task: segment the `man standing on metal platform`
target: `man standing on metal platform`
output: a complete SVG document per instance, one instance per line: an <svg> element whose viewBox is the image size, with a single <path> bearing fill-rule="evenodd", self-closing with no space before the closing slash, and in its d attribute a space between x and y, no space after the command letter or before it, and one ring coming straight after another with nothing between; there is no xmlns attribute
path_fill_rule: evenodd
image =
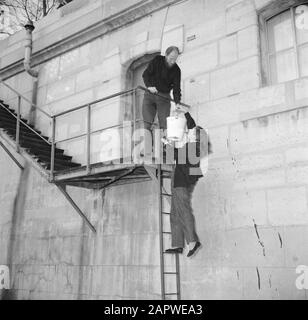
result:
<svg viewBox="0 0 308 320"><path fill-rule="evenodd" d="M167 126L166 118L170 115L171 103L170 91L173 90L173 97L177 107L181 100L181 70L176 62L180 53L179 48L171 45L165 52L165 56L157 55L149 64L142 76L146 87L149 91L144 94L142 109L142 113L144 124L144 129L150 131L156 115L158 115L159 127L164 130L164 137ZM148 153L152 154L152 144L147 137L149 137L146 131L145 136L145 148L149 151L145 153Z"/></svg>

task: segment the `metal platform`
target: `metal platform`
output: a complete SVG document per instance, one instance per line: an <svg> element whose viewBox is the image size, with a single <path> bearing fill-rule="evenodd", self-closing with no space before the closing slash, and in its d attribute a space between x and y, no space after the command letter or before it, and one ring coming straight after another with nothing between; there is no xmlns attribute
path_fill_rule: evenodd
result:
<svg viewBox="0 0 308 320"><path fill-rule="evenodd" d="M152 163L154 164L113 164L101 162L96 164L90 165L89 170L86 166L60 171L55 173L54 178L51 182L90 189L101 189L112 186L147 181L153 178L149 175L149 171L154 172L157 168L158 164ZM165 174L171 173L172 169L172 166L166 164L162 166Z"/></svg>

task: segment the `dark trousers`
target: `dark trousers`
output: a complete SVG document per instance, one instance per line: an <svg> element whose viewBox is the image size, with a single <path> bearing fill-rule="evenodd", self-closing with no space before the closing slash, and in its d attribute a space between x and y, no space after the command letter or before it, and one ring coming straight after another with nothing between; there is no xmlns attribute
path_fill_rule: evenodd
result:
<svg viewBox="0 0 308 320"><path fill-rule="evenodd" d="M153 155L152 150L154 139L153 133L151 129L156 115L157 113L159 124L159 128L165 130L167 129L167 117L170 115L171 103L169 99L171 98L169 93L163 93L159 92L158 94L153 94L146 92L144 94L142 109L143 123L143 128L149 132L145 132L144 143L144 152L146 156L152 158ZM160 141L161 135L158 136ZM165 132L162 134L165 135ZM157 136L154 137L157 138Z"/></svg>
<svg viewBox="0 0 308 320"><path fill-rule="evenodd" d="M187 245L191 242L195 242L199 241L198 235L197 235L195 227L195 219L193 213L191 201L192 199L192 194L195 187L197 183L187 186L189 187L174 187L172 182L172 191L171 206L170 221L172 237L172 247L179 247L184 248L185 245L184 240L186 239Z"/></svg>
<svg viewBox="0 0 308 320"><path fill-rule="evenodd" d="M150 130L153 123L157 112L158 114L159 126L162 130L167 128L167 123L166 119L170 114L171 103L169 99L171 98L169 93L163 93L159 92L158 95L145 92L143 101L142 110L142 114L144 122L144 128ZM162 97L158 96L161 95Z"/></svg>

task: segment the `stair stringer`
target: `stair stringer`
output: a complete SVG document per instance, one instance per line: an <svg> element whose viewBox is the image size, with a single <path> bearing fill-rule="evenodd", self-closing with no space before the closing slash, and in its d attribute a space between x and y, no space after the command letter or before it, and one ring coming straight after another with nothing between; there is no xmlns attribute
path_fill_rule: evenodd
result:
<svg viewBox="0 0 308 320"><path fill-rule="evenodd" d="M48 172L32 157L25 151L23 147L19 147L19 154L16 150L16 143L1 127L0 129L0 140L8 149L20 163L24 166L26 161L39 172L41 176L45 178L50 182L50 176Z"/></svg>
<svg viewBox="0 0 308 320"><path fill-rule="evenodd" d="M72 199L68 194L63 188L57 184L53 183L50 176L45 168L44 168L21 147L19 147L19 154L16 150L16 144L14 140L9 136L6 133L1 127L0 130L0 141L4 146L9 152L16 160L21 166L23 170L27 161L33 168L37 170L42 177L48 180L49 183L56 185L59 189L69 201L78 214L84 219L92 231L92 232L96 233L96 229L90 222L87 217Z"/></svg>

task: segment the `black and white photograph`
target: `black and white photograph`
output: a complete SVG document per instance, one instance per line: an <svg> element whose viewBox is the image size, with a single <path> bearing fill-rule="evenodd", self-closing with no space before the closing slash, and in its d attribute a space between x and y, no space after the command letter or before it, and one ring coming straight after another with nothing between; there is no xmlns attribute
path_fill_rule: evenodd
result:
<svg viewBox="0 0 308 320"><path fill-rule="evenodd" d="M101 315L124 315L130 318L177 315L198 316L206 320L206 305L201 301L252 300L308 300L308 0L0 0L0 300L88 300L105 301L106 307L101 306ZM142 308L137 302L148 303ZM129 300L136 304L124 305Z"/></svg>

